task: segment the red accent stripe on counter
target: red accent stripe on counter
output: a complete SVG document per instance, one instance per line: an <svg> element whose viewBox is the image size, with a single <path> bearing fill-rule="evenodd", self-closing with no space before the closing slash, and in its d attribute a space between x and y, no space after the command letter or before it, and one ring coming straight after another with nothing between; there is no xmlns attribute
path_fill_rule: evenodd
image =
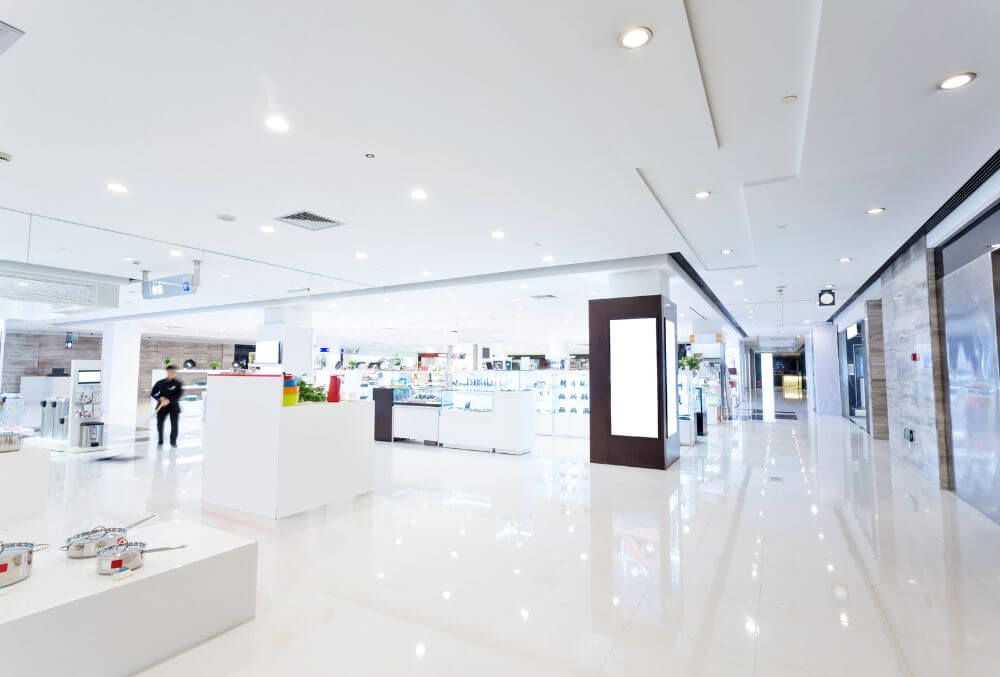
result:
<svg viewBox="0 0 1000 677"><path fill-rule="evenodd" d="M283 374L208 374L208 377L268 377L283 378Z"/></svg>

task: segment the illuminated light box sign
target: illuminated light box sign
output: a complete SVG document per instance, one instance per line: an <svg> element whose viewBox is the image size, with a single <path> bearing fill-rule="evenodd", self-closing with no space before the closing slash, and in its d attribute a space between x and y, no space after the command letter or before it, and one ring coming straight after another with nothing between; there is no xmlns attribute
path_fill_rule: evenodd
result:
<svg viewBox="0 0 1000 677"><path fill-rule="evenodd" d="M142 282L142 293L144 299L153 299L173 297L194 293L197 291L197 287L193 285L191 280L192 276L188 274L171 276L152 280L147 280Z"/></svg>
<svg viewBox="0 0 1000 677"><path fill-rule="evenodd" d="M609 324L610 372L610 403L611 435L618 436L659 438L658 394L657 327L657 318L637 318L631 319L611 320Z"/></svg>

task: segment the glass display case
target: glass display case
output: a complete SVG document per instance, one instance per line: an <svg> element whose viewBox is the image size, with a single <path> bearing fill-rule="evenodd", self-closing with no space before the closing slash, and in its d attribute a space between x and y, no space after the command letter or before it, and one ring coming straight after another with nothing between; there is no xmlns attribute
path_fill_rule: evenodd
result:
<svg viewBox="0 0 1000 677"><path fill-rule="evenodd" d="M489 391L498 391L502 392L530 390L535 376L538 372L528 371L523 372L517 371L469 371L467 372L451 372L450 377L450 388L454 390Z"/></svg>
<svg viewBox="0 0 1000 677"><path fill-rule="evenodd" d="M480 412L494 412L494 393L490 390L456 390L450 389L442 391L441 398L442 413L451 410L458 410Z"/></svg>
<svg viewBox="0 0 1000 677"><path fill-rule="evenodd" d="M443 388L436 386L422 385L399 386L393 389L393 404L418 404L428 406L440 406L442 402L442 396Z"/></svg>
<svg viewBox="0 0 1000 677"><path fill-rule="evenodd" d="M552 414L590 414L589 382L589 371L568 370L568 371L551 372Z"/></svg>

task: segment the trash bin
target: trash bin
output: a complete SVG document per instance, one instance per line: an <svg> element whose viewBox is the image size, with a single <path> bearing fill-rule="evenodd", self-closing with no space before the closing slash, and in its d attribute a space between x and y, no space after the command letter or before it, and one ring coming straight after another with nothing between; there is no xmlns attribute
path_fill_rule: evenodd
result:
<svg viewBox="0 0 1000 677"><path fill-rule="evenodd" d="M104 426L103 422L82 422L79 428L79 447L84 448L100 447L103 443L104 430Z"/></svg>

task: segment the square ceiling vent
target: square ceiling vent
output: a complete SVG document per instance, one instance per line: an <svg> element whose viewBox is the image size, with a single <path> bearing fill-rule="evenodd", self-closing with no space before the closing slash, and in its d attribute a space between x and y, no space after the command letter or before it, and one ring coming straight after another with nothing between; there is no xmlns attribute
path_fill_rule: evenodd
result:
<svg viewBox="0 0 1000 677"><path fill-rule="evenodd" d="M98 285L92 282L64 280L0 272L0 297L4 297L24 301L45 302L55 304L96 304L98 300Z"/></svg>
<svg viewBox="0 0 1000 677"><path fill-rule="evenodd" d="M313 231L318 231L346 225L342 222L307 211L301 211L296 213L291 214L274 219L280 222Z"/></svg>

